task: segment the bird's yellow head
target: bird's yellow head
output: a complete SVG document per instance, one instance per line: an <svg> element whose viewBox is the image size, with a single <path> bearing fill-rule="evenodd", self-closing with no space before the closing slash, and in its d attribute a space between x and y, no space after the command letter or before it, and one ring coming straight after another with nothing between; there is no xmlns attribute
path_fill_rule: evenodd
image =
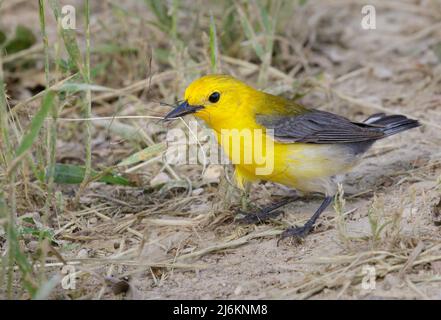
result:
<svg viewBox="0 0 441 320"><path fill-rule="evenodd" d="M242 82L228 75L207 75L196 80L189 85L185 92L184 102L180 104L173 110L165 116L165 119L180 117L189 114L193 114L207 122L210 126L215 127L248 114L250 110L254 105L250 102L262 93Z"/></svg>

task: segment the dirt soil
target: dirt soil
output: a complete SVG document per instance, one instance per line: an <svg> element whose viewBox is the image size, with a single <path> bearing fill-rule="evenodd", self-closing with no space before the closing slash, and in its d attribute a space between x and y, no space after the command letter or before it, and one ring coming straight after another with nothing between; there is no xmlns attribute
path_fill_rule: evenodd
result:
<svg viewBox="0 0 441 320"><path fill-rule="evenodd" d="M301 244L286 239L277 244L279 235L287 227L304 223L322 201L317 195L303 198L285 207L283 215L266 223L247 226L234 223L239 196L226 197L236 192L226 181L222 173L232 171L226 167L211 165L202 175L202 166L197 165L172 168L180 175L192 181L192 190L181 184L177 187L171 173L160 163L139 169L145 177L159 179L166 187L126 188L92 183L80 198L82 210L59 212L57 229L61 255L75 266L78 278L75 290L56 290L53 298L154 299L390 299L441 299L441 59L441 4L435 1L372 1L376 8L377 30L363 30L360 25L362 1L308 1L285 28L294 34L299 24L304 25L311 45L299 46L298 55L308 62L306 67L321 73L313 78L305 71L300 74L303 89L309 80L313 87L300 101L305 105L334 112L359 121L376 112L399 113L421 121L422 126L376 143L359 166L346 176L343 208L327 208L313 232ZM281 186L261 182L252 186L248 202L262 206L294 192ZM97 127L93 161L125 158L130 152L130 142L123 145L129 153L118 155L106 142L108 137ZM223 69L255 85L254 67L223 61ZM284 89L289 83L290 73L272 70L267 90L290 95ZM58 157L68 157L82 148L81 143L61 141ZM148 124L138 123L147 133L162 132L175 125L146 120ZM127 294L115 294L115 288L127 279L131 289ZM59 187L65 198L73 197L75 187ZM164 114L169 108L156 106L154 115ZM108 278L107 284L102 284L103 276ZM185 81L176 88L182 91Z"/></svg>

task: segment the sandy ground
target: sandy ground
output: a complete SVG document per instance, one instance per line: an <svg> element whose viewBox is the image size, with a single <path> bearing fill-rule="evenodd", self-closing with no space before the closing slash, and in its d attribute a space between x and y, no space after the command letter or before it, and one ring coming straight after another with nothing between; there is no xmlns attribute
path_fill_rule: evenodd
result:
<svg viewBox="0 0 441 320"><path fill-rule="evenodd" d="M277 246L277 236L250 239L242 245L191 260L206 267L198 271L173 271L167 273L164 280L146 282L142 276L135 278L134 282L144 298L248 299L253 298L335 298L354 299L421 298L441 299L441 287L439 282L429 280L439 279L439 261L407 268L403 274L399 274L410 254L421 240L427 246L439 246L432 254L439 255L440 231L434 220L434 207L440 200L440 191L436 189L436 179L441 173L440 160L441 141L440 128L426 125L422 128L377 143L361 165L348 175L345 191L354 194L366 192L347 201L345 212L350 212L345 220L347 236L355 239L342 240L333 209L327 210L315 231L300 245L284 242ZM441 119L440 106L441 97L440 66L428 48L435 38L440 41L440 32L425 38L420 31L431 26L437 21L420 13L400 12L398 19L396 10L380 6L377 10L377 30L365 31L359 29L360 17L356 10L344 13L331 5L324 19L329 23L341 23L341 28L332 29L341 43L329 43L324 51L338 64L325 71L334 79L343 76L333 88L348 95L369 103L382 105L390 112L403 113L439 125ZM178 231L174 234L176 246L189 242L199 250L221 243L232 237L240 239L239 225L225 223L219 226L199 228L195 231ZM363 273L363 266L397 265L388 255L374 252L383 250L391 254L409 252L395 271L378 272L375 288L364 289L357 276ZM377 245L373 243L368 211L372 206L374 192L385 222L399 215L398 227L386 227ZM300 201L285 208L284 224L299 224L318 207L320 199ZM353 116L363 108L336 100L328 101L324 108ZM273 230L281 230L278 222L243 229L247 237ZM263 187L255 187L252 198L259 199L272 193L276 187L262 191ZM303 102L310 106L320 106L324 102L314 97ZM363 254L376 257L363 263ZM411 20L415 30L410 32L406 25ZM347 76L347 69L354 70ZM312 8L311 20L315 16Z"/></svg>
<svg viewBox="0 0 441 320"><path fill-rule="evenodd" d="M309 1L288 27L293 29L299 22L308 25L312 45L300 51L306 60L317 64L325 76L320 77L321 89L314 89L300 101L306 105L335 112L358 121L384 108L388 113L401 113L420 120L424 126L376 143L359 166L348 175L344 186L346 202L340 215L331 207L326 210L313 233L300 244L286 240L277 245L278 236L287 226L304 223L321 202L319 197L307 197L285 207L284 215L265 224L246 226L235 224L234 219L236 207L222 209L225 185L202 183L197 192L190 193L177 189L162 193L141 188L115 188L94 183L81 198L85 208L79 212L68 211L61 217L60 225L76 222L60 233L61 252L65 258L76 262L80 271L76 291L57 290L55 298L93 298L122 299L99 281L104 276L112 276L114 280L128 276L131 289L125 298L162 299L257 299L268 298L297 299L402 299L441 299L441 238L440 233L441 203L439 178L441 174L441 53L435 54L441 45L440 4L435 1L375 1L377 12L377 30L363 30L360 26L360 1L346 6L343 1ZM261 183L252 187L250 202L265 205L291 192L283 187ZM176 168L181 173L188 169L188 177L200 180L201 167ZM97 142L96 148L102 159L108 155ZM66 155L73 145L61 145ZM62 188L65 195L72 194L72 188ZM274 83L281 86L284 80L279 78ZM154 169L148 175L157 176L158 171ZM103 207L112 205L108 212Z"/></svg>

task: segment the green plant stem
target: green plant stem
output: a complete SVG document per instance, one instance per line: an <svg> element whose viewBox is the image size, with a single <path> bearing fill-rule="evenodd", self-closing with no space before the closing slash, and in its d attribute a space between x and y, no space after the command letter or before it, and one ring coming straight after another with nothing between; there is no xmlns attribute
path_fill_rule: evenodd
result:
<svg viewBox="0 0 441 320"><path fill-rule="evenodd" d="M8 252L6 256L8 261L4 263L4 259L2 259L2 267L7 269L6 291L8 299L12 299L13 295L12 290L14 272L13 271L14 262L15 262L13 249L14 243L12 235L15 227L15 175L12 175L9 180L9 199L11 207L9 209L6 203L4 191L8 185L7 175L0 185L0 217L5 217L6 219L7 244ZM6 169L12 161L12 156L13 152L10 140L9 141L8 122L8 114L4 80L2 56L0 51L0 118L2 145L2 152L4 163L4 168Z"/></svg>
<svg viewBox="0 0 441 320"><path fill-rule="evenodd" d="M79 190L77 194L76 201L77 203L79 201L79 197L89 182L92 170L91 147L92 133L92 129L90 120L87 120L84 122L86 134L85 141L86 154L85 165L85 170L84 179L80 186ZM86 40L86 50L85 57L84 70L83 77L86 84L90 85L91 82L90 75L90 11L89 0L85 0L85 7L84 12L85 16ZM83 113L85 118L91 118L92 114L91 109L91 103L92 99L90 86L88 86L87 90L86 88L83 104Z"/></svg>
<svg viewBox="0 0 441 320"><path fill-rule="evenodd" d="M274 43L274 38L278 19L281 6L281 1L277 0L271 3L271 19L264 19L265 15L262 14L265 33L265 52L263 56L262 64L259 73L258 80L258 84L262 87L266 85L268 78L268 72L271 65ZM262 12L265 9L261 8ZM259 5L262 6L262 4Z"/></svg>
<svg viewBox="0 0 441 320"><path fill-rule="evenodd" d="M217 36L216 27L213 16L214 15L210 14L210 31L209 35L210 43L211 73L217 73L218 71L218 47Z"/></svg>
<svg viewBox="0 0 441 320"><path fill-rule="evenodd" d="M1 128L0 132L2 140L0 142L2 153L2 157L4 168L6 169L11 161L11 157L12 153L8 152L12 150L8 129L8 114L6 96L4 82L3 70L2 65L2 56L0 51L0 126Z"/></svg>
<svg viewBox="0 0 441 320"><path fill-rule="evenodd" d="M89 84L91 83L90 74L90 13L89 0L85 0L86 33L86 44L85 67L85 75L86 83ZM85 121L87 135L86 136L86 163L85 161L86 171L84 180L86 181L89 179L91 171L91 121ZM91 91L90 87L86 90L85 113L85 117L90 119L91 115Z"/></svg>
<svg viewBox="0 0 441 320"><path fill-rule="evenodd" d="M18 245L17 240L14 236L16 228L16 201L15 178L15 173L13 173L10 178L9 185L9 200L10 208L9 212L7 225L8 243L7 242L8 250L8 266L7 287L7 291L8 299L13 299L13 286L14 272L15 256L16 246Z"/></svg>
<svg viewBox="0 0 441 320"><path fill-rule="evenodd" d="M45 59L44 68L45 66L46 87L47 89L50 85L50 73L49 54L48 39L45 26L45 9L44 0L39 0L39 10L40 30L41 32L44 49Z"/></svg>
<svg viewBox="0 0 441 320"><path fill-rule="evenodd" d="M48 150L47 155L47 171L49 172L47 182L47 194L44 211L43 224L47 226L50 213L50 209L53 198L54 181L53 174L55 163L56 140L57 124L57 107L55 102L51 109L52 119L49 126L49 132L46 133L47 137ZM46 90L50 87L51 83L50 74L50 57L48 41L46 30L45 15L45 7L44 0L39 0L39 7L40 29L44 46L45 66ZM42 285L45 280L45 270L46 250L41 250L40 261L41 268L39 270L39 284ZM44 239L44 231L41 230L39 238L40 247L42 246L42 242Z"/></svg>

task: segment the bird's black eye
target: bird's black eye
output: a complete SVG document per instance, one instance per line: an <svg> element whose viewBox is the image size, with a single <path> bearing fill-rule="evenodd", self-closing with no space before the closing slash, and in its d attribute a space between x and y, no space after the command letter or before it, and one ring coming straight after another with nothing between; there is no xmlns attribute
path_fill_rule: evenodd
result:
<svg viewBox="0 0 441 320"><path fill-rule="evenodd" d="M208 97L210 98L208 98L211 103L215 103L219 101L220 97L220 93L218 92L214 92Z"/></svg>

